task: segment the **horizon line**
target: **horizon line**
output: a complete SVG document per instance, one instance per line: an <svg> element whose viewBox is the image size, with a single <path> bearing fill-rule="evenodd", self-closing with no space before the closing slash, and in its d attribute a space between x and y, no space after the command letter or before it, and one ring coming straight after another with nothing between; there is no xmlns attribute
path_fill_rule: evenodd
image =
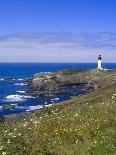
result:
<svg viewBox="0 0 116 155"><path fill-rule="evenodd" d="M37 63L35 64L40 63L69 63L74 64L81 63L86 64L87 63L92 64L94 64L92 63L97 64L97 62L0 62L0 64L5 63ZM116 62L102 62L102 64L107 63L109 63L116 64Z"/></svg>

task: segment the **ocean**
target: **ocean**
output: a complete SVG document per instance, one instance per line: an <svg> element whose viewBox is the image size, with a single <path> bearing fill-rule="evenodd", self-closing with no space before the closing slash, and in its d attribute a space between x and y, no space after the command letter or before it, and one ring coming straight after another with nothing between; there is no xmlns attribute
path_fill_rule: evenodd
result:
<svg viewBox="0 0 116 155"><path fill-rule="evenodd" d="M26 83L26 79L29 78L33 77L34 73L45 72L55 71L63 69L93 69L97 68L97 64L95 63L0 63L0 115L5 115L12 114L29 111L43 108L43 103L47 101L49 107L49 105L51 105L53 100L54 100L54 104L68 99L69 97L68 95L62 94L55 96L53 97L55 98L48 97L50 98L41 97L37 97L39 98L34 97L30 94L26 94L28 93L24 92L32 87ZM116 69L116 64L114 63L107 63L103 65L106 67L104 68L112 69ZM84 94L83 90L78 93L78 95ZM8 106L12 106L12 108L8 108Z"/></svg>

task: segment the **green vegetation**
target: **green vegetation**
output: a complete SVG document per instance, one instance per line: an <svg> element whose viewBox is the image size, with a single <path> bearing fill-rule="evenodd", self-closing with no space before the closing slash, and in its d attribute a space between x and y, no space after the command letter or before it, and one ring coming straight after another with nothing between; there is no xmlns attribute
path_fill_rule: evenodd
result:
<svg viewBox="0 0 116 155"><path fill-rule="evenodd" d="M90 71L95 77L101 79L103 86L94 92L79 97L75 97L70 100L60 104L52 106L43 110L25 114L21 117L17 117L17 120L13 122L11 121L5 123L0 123L0 154L3 155L116 155L116 147L115 143L116 135L116 83L115 79L116 71L102 72ZM12 118L17 116L9 116L12 121Z"/></svg>
<svg viewBox="0 0 116 155"><path fill-rule="evenodd" d="M64 69L66 70L61 70L58 72L64 72L62 73L69 74L80 73L84 73L89 71L89 73L91 69L86 70L88 69Z"/></svg>

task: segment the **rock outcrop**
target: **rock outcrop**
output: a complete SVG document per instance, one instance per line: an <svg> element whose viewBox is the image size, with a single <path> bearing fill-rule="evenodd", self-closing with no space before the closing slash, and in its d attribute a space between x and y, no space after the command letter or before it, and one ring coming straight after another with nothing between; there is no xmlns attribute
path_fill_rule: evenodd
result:
<svg viewBox="0 0 116 155"><path fill-rule="evenodd" d="M53 93L51 94L58 93L70 93L75 94L76 88L77 87L82 87L87 90L91 90L89 88L90 86L93 90L95 86L96 87L91 81L91 76L88 80L85 76L86 76L85 71L84 73L71 70L71 73L70 71L66 72L65 71L51 72L47 72L35 74L35 75L32 81L32 85L33 91L34 91L39 94L48 94Z"/></svg>
<svg viewBox="0 0 116 155"><path fill-rule="evenodd" d="M37 90L43 92L41 91L45 91L52 92L58 90L59 86L60 80L57 76L57 75L53 73L46 72L44 73L40 73L35 75L33 81L32 82L32 86L34 90Z"/></svg>

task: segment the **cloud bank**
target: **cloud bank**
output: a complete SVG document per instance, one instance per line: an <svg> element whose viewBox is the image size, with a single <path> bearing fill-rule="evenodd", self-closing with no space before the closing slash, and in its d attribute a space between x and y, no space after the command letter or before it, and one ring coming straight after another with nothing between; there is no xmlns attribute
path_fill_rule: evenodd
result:
<svg viewBox="0 0 116 155"><path fill-rule="evenodd" d="M47 33L20 33L5 35L0 35L0 62L96 62L96 61L98 54L102 54L103 56L103 61L106 62L115 62L116 58L116 33L82 33L78 34L62 32L51 32Z"/></svg>

